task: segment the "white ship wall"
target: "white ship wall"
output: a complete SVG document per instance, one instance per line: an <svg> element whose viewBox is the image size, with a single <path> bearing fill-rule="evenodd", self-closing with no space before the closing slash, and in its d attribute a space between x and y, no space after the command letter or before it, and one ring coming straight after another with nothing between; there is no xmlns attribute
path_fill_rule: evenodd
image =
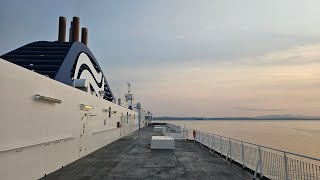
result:
<svg viewBox="0 0 320 180"><path fill-rule="evenodd" d="M0 154L0 179L5 180L19 180L38 179L108 144L133 131L138 129L138 114L134 111L125 108L61 83L8 62L0 59ZM33 97L37 94L62 100L61 104L36 101ZM93 110L85 111L80 109L80 104L93 106ZM102 110L110 107L113 112L109 119L109 112ZM117 128L117 122L122 122L122 128Z"/></svg>

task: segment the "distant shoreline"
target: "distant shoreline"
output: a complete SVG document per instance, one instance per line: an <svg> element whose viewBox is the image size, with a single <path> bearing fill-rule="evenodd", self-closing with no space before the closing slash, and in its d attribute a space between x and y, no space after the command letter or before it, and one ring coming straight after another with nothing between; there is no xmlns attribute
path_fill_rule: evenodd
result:
<svg viewBox="0 0 320 180"><path fill-rule="evenodd" d="M213 120L211 121L218 120L240 120L238 121L245 120L320 120L320 118L175 118L171 117L165 118L159 117L155 117L154 120L158 120L163 121L167 120L174 121L194 121L194 120L198 121Z"/></svg>

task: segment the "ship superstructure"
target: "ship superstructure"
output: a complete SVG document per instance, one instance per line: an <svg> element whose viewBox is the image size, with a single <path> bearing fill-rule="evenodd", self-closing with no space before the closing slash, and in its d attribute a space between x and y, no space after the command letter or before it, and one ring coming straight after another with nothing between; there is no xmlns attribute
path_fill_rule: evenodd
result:
<svg viewBox="0 0 320 180"><path fill-rule="evenodd" d="M88 38L88 29L82 27L82 35L81 42L79 41L80 21L79 17L74 17L71 25L69 42L66 42L66 17L60 17L58 41L39 41L30 43L3 55L0 58L0 80L1 88L0 99L1 103L0 112L1 116L0 137L0 169L1 179L37 179L65 166L70 163L138 129L139 120L142 127L147 123L143 115L139 117L137 111L118 105L98 62L87 46Z"/></svg>
<svg viewBox="0 0 320 180"><path fill-rule="evenodd" d="M107 80L102 71L96 59L87 46L88 39L87 36L88 31L87 28L82 28L82 38L80 43L78 36L72 36L71 41L69 42L65 42L66 21L65 17L60 17L59 22L59 34L58 41L39 41L30 43L3 55L0 58L50 78L65 84L79 88L87 88L87 91L99 97L101 97L109 101L116 101L107 82ZM78 17L74 17L72 23L72 29L70 30L71 34L79 34L79 26L80 20Z"/></svg>

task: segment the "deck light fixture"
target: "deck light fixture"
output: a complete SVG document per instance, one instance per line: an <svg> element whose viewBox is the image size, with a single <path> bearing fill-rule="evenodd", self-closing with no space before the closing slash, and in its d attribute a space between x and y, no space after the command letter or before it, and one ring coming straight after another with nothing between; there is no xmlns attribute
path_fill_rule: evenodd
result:
<svg viewBox="0 0 320 180"><path fill-rule="evenodd" d="M51 103L56 103L60 104L62 101L59 99L54 98L50 97L37 94L35 96L34 94L34 99L38 101L41 101Z"/></svg>
<svg viewBox="0 0 320 180"><path fill-rule="evenodd" d="M90 105L80 104L80 109L83 110L88 111L93 109L94 107Z"/></svg>

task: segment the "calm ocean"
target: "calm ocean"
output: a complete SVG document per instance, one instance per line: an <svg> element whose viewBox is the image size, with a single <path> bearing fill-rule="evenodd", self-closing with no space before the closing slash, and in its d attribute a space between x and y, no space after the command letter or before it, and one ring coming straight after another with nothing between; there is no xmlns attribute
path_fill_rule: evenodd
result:
<svg viewBox="0 0 320 180"><path fill-rule="evenodd" d="M320 120L248 120L249 121L241 120L223 120L207 121L203 120L185 121L168 121L170 120L164 122L166 122L182 126L193 129L197 129L232 138L245 141L263 145L279 149L315 157L320 159Z"/></svg>

